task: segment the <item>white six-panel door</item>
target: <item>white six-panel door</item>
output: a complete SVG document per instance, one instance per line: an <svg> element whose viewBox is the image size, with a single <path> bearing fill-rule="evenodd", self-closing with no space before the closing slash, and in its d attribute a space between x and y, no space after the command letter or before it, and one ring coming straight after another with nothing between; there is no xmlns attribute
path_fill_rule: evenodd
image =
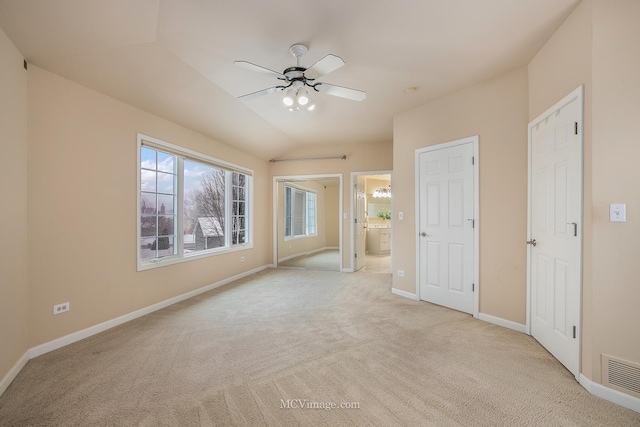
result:
<svg viewBox="0 0 640 427"><path fill-rule="evenodd" d="M474 143L470 142L455 145L447 144L442 148L434 147L428 151L417 153L418 181L419 251L418 262L420 299L468 313L474 314L474 224L476 219L474 215Z"/></svg>
<svg viewBox="0 0 640 427"><path fill-rule="evenodd" d="M580 129L582 105L581 88L529 124L530 151L529 202L529 305L530 333L538 341L576 376L579 374L580 340L581 273L582 215L582 141Z"/></svg>

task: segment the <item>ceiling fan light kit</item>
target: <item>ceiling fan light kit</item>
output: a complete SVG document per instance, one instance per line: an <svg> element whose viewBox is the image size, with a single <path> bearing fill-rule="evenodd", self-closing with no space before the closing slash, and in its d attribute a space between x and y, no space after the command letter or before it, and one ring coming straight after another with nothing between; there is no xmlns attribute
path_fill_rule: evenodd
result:
<svg viewBox="0 0 640 427"><path fill-rule="evenodd" d="M309 68L301 67L300 62L301 57L308 52L308 48L301 44L295 44L290 47L290 52L296 59L296 66L287 68L281 73L272 70L246 61L235 61L234 65L254 71L275 76L283 84L237 97L239 99L248 100L277 92L287 91L282 100L286 107L291 111L297 111L302 110L313 111L316 105L309 95L307 88L311 88L315 91L351 100L360 101L366 99L366 92L320 82L316 80L345 65L344 61L340 57L331 54L327 55Z"/></svg>

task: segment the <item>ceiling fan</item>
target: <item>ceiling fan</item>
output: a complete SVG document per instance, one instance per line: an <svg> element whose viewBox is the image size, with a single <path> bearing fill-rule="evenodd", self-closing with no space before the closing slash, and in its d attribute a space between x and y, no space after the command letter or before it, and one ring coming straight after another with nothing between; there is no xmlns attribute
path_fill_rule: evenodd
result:
<svg viewBox="0 0 640 427"><path fill-rule="evenodd" d="M311 111L315 108L315 104L308 95L310 90L357 101L363 101L366 97L366 92L316 81L321 77L345 65L344 61L336 55L328 54L309 68L305 68L300 65L300 59L309 49L303 44L294 44L289 49L297 62L296 66L287 68L281 73L272 70L246 61L235 61L234 65L250 70L271 75L282 81L282 84L238 97L238 99L248 100L277 92L287 91L282 102L292 111L303 109Z"/></svg>

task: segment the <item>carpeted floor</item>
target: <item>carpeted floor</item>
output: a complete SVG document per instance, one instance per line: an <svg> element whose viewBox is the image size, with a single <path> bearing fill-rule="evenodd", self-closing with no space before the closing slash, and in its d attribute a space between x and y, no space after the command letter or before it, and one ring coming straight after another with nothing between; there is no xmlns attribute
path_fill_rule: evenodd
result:
<svg viewBox="0 0 640 427"><path fill-rule="evenodd" d="M444 308L391 295L389 275L364 273L352 274L281 269L269 270L172 306L30 361L0 399L0 424L4 426L158 426L267 425L282 426L309 425L332 426L355 425L388 426L640 426L640 415L588 394L563 367L530 337ZM336 409L319 409L334 404Z"/></svg>
<svg viewBox="0 0 640 427"><path fill-rule="evenodd" d="M279 263L279 267L285 267L302 268L312 270L335 271L340 271L340 252L336 249L328 249L322 251L293 258Z"/></svg>

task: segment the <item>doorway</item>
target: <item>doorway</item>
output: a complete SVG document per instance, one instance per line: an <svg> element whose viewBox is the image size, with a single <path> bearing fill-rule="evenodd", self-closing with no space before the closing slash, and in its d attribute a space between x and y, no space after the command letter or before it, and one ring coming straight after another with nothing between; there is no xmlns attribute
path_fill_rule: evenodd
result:
<svg viewBox="0 0 640 427"><path fill-rule="evenodd" d="M352 262L352 271L391 274L392 223L391 219L392 213L392 176L391 171L370 171L368 172L355 172L351 174L352 192L352 202L351 211L353 215L351 239L353 251Z"/></svg>
<svg viewBox="0 0 640 427"><path fill-rule="evenodd" d="M527 332L539 342L577 378L580 372L580 358L582 271L582 217L583 195L582 160L583 87L581 86L529 124L528 129L529 144L528 235L527 291Z"/></svg>
<svg viewBox="0 0 640 427"><path fill-rule="evenodd" d="M306 175L274 177L273 185L274 227L274 264L277 267L332 271L341 271L342 259L341 243L342 229L340 218L342 195L342 175Z"/></svg>
<svg viewBox="0 0 640 427"><path fill-rule="evenodd" d="M479 247L479 196L478 137L475 136L416 150L416 190L417 252L418 256L417 269L418 284L417 293L419 299L478 316L479 306L479 263L478 259Z"/></svg>

